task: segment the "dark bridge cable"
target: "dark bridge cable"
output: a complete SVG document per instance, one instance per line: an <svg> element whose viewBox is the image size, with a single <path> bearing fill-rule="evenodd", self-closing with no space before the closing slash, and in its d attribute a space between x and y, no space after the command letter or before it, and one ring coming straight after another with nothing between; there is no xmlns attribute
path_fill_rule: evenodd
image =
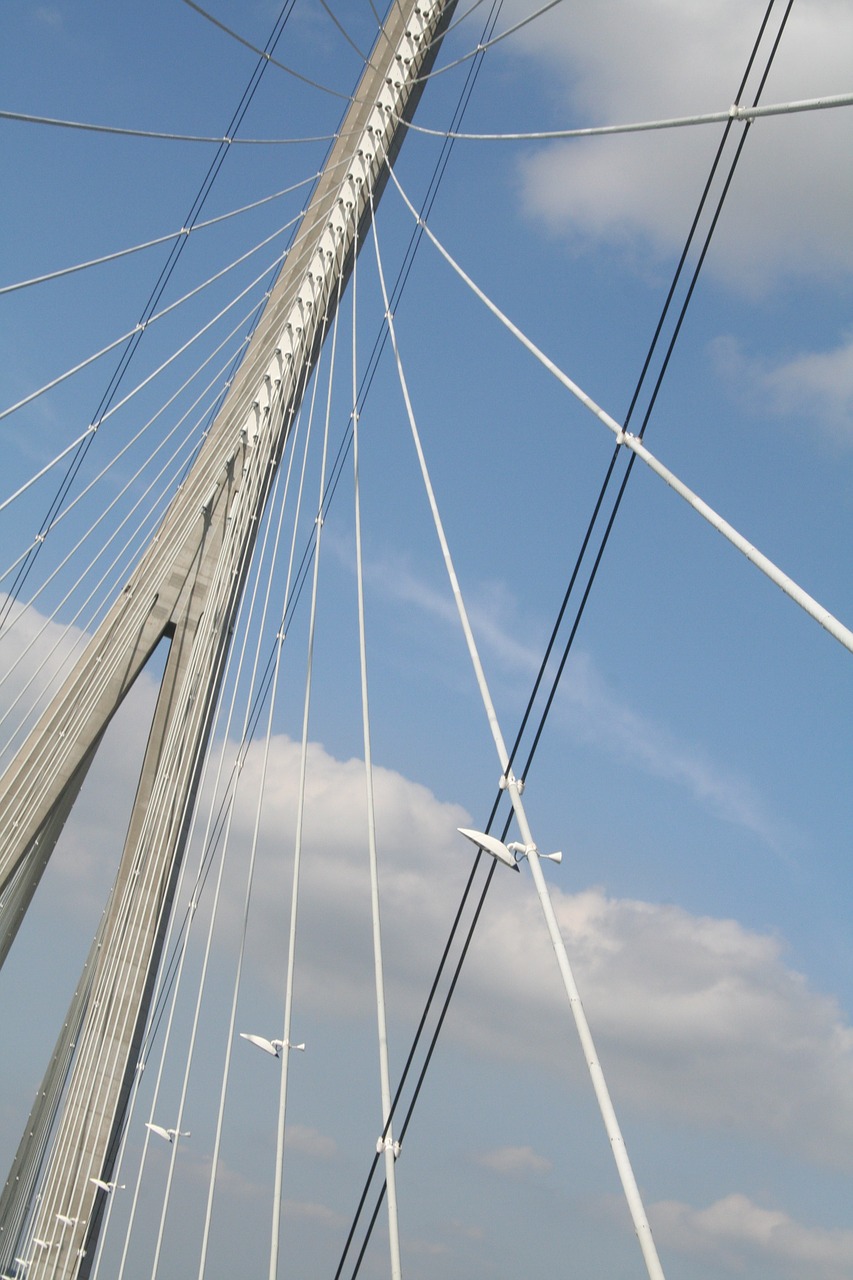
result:
<svg viewBox="0 0 853 1280"><path fill-rule="evenodd" d="M740 139L708 230L638 432L638 437L642 439L649 422L668 367L725 201L745 144L748 130L748 123ZM536 751L596 576L637 456L633 452L627 465L582 598L549 693L544 712L527 757L524 772L528 771ZM757 105L765 85L794 1L789 0L786 7L752 105ZM738 97L742 92L775 1L770 0ZM613 454L591 522L588 535L598 514L602 497L611 480L619 447ZM552 636L553 642L575 583L580 562L579 555ZM541 681L552 646L550 641L547 653L537 677L537 688ZM632 399L626 419L626 425L636 404L639 392L639 383ZM682 269L689 242L695 231L695 220L677 271ZM647 371L650 361L650 354L644 364L642 377ZM671 288L665 307L669 306L672 294ZM719 149L714 164L715 169L721 153ZM708 188L707 184L702 199L704 204ZM581 552L582 557L588 541L587 537ZM656 337L662 327L659 321Z"/></svg>
<svg viewBox="0 0 853 1280"><path fill-rule="evenodd" d="M623 497L635 458L633 453L624 475L575 618L521 775L526 776L531 766L558 688L575 637ZM608 488L613 476L618 452L618 447L611 459L562 603L510 754L509 767L517 753L550 657ZM641 438L647 426L680 331L746 139L745 128L730 167L660 369L638 434ZM646 377L717 170L730 129L730 121L725 129L632 397L625 423L630 420ZM399 1133L401 1142L407 1129L487 894L496 864L493 864L482 890L412 1097ZM383 1179L352 1274L353 1279L357 1275L386 1191ZM742 94L767 26L775 0L770 0L738 91L737 101ZM765 84L793 3L789 1L768 58L753 105L757 104ZM466 900L471 890L478 854L439 966L439 973L443 970ZM378 1162L378 1156L373 1161L344 1252L348 1250ZM413 1044L394 1102L393 1115L414 1053ZM490 830L500 799L499 793L485 830ZM428 997L428 1006L432 1001L438 979L438 974ZM504 827L502 838L507 834L512 818L510 812ZM342 1258L334 1280L339 1279L343 1264ZM426 1015L426 1008L417 1033L419 1037Z"/></svg>
<svg viewBox="0 0 853 1280"><path fill-rule="evenodd" d="M623 425L627 427L631 421L656 350L716 175L733 122L729 120L726 124L663 305L627 410ZM549 662L584 559L607 492L611 483L620 450L618 445L614 450L606 472L530 695L517 735L510 752L510 768L518 750ZM689 304L702 265L735 167L738 161L746 134L745 128L738 150L691 283L660 371L638 435L643 437ZM740 101L771 15L775 0L769 1L734 101ZM616 502L617 511L636 456L632 454ZM614 510L604 536L605 546L615 515ZM553 684L558 684L567 654ZM593 578L601 558L600 549L593 570ZM526 763L522 777L530 765L532 754ZM577 627L575 623L570 639L569 648ZM549 706L556 691L554 686L549 699Z"/></svg>
<svg viewBox="0 0 853 1280"><path fill-rule="evenodd" d="M287 629L298 604L313 557L313 529L305 546L283 614L280 625ZM167 979L161 986L161 995L151 1017L145 1043L148 1048L156 1036L163 1015L184 934L183 924L167 963ZM256 694L247 729L246 739L240 746L241 751L253 735L270 689L274 656L271 650ZM392 305L397 306L403 293L423 231L420 226L413 231L392 291ZM359 409L364 408L387 337L387 327L383 324L374 344L359 390ZM455 140L447 138L444 142L429 183L422 216L426 217L432 207ZM323 502L324 516L330 507L351 442L351 422L338 450ZM204 887L221 833L227 799L223 799L211 837L200 882L200 893ZM463 90L454 112L454 125L461 120L470 97L481 65L477 63L469 68ZM497 18L501 0L493 0L492 29ZM240 357L239 352L235 359L235 369ZM213 418L215 406L208 417Z"/></svg>

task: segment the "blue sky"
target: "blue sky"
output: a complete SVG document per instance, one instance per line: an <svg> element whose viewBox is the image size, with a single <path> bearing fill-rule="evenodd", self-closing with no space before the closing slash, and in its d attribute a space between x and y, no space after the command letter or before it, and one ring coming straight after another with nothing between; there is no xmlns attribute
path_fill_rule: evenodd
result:
<svg viewBox="0 0 853 1280"><path fill-rule="evenodd" d="M849 1198L853 1070L849 744L852 658L640 466L636 467L529 779L525 800L539 847L566 851L548 879L667 1272L691 1280L740 1275L831 1280L853 1276ZM645 439L651 450L844 622L853 622L848 563L853 461L849 108L759 121L751 130ZM577 1267L579 1275L643 1273L528 875L502 876L500 868L398 1167L405 1274L486 1277ZM451 546L506 737L512 738L612 448L609 435L522 351L424 242L395 315L402 355ZM455 827L485 823L499 773L436 548L392 363L386 354L364 410L362 467L370 676L393 1071L398 1071L471 860ZM456 143L429 222L435 233L489 295L610 414L622 420L720 134L718 126L559 143ZM324 530L295 1037L310 1047L292 1063L285 1230L295 1275L330 1274L379 1128L362 790L350 470L346 469ZM476 133L552 129L726 110L766 7L753 2L563 4L487 55L464 124ZM254 57L182 4L10 4L2 44L3 109L131 128L220 136L252 71ZM179 230L211 160L211 147L96 135L2 121L4 204L0 285ZM0 1144L10 1158L117 860L126 814L102 796L129 796L154 692L147 678L119 718L0 983L3 1036ZM166 255L163 247L0 298L2 405L12 404L133 327ZM308 593L290 631L262 827L238 1028L273 1035L280 1024ZM210 985L167 1239L171 1269L192 1267L219 1078L262 745L253 744L243 774ZM69 623L85 629L122 562L88 605L66 593L89 547L50 580L51 569L129 482L100 527L111 531L154 474L135 470L190 404L185 392L48 539L22 599L45 587L3 643L16 667L0 694L7 706ZM277 1064L235 1047L211 1276L262 1265L268 1228ZM853 17L832 0L796 0L762 99L768 103L848 92ZM112 369L110 355L2 422L7 494L87 427ZM232 148L201 216L211 218L311 176L327 144ZM192 236L163 302L174 300L278 229L300 209L297 193ZM343 103L269 67L241 130L244 137L306 137L334 132ZM245 323L264 280L201 341L99 430L80 489L165 401L228 330ZM279 240L147 332L122 389L125 394L273 262ZM276 55L346 94L358 78L359 60L318 3L298 0ZM3 568L31 541L52 490L49 478L0 515ZM155 1149L146 1163L131 1275L148 1274L165 1164ZM373 245L360 258L358 344L362 362L382 324ZM390 186L379 213L379 250L393 276L411 230L410 217ZM396 170L417 203L439 152L435 138L410 136ZM464 64L427 86L417 121L444 129L461 88ZM264 44L275 7L253 3L214 10L252 43ZM362 50L376 34L370 5L332 6ZM480 40L483 6L452 32L439 61L452 61ZM176 1106L186 1031L170 1042L162 1107ZM154 1070L131 1126L125 1182L134 1182ZM346 425L351 374L344 358L334 380L333 439ZM201 940L190 953L175 1026L186 1026ZM314 519L318 425L301 539ZM117 1202L108 1258L121 1248L128 1203ZM362 1274L388 1274L380 1232ZM505 2L498 31L536 6ZM341 306L341 350L351 341L349 299Z"/></svg>

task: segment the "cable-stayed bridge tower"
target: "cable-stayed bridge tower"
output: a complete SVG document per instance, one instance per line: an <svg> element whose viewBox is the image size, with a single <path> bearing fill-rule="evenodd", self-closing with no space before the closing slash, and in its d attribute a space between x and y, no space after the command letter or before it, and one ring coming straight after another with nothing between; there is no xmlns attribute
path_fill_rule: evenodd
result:
<svg viewBox="0 0 853 1280"><path fill-rule="evenodd" d="M395 0L246 354L197 458L144 555L68 677L0 781L0 963L8 951L111 718L156 648L167 639L169 652L117 878L97 937L0 1201L0 1266L8 1272L24 1228L35 1243L26 1274L33 1280L88 1275L129 1097L228 646L264 506L296 412L383 181L383 171L399 145L456 0Z"/></svg>

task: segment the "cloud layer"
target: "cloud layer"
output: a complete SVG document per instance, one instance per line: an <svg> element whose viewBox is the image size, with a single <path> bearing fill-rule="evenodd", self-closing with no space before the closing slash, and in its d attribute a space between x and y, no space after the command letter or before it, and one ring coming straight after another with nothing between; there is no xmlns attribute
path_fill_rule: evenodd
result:
<svg viewBox="0 0 853 1280"><path fill-rule="evenodd" d="M820 1163L851 1168L853 1143L853 1033L833 998L817 993L785 961L781 940L748 930L735 921L695 916L677 906L609 897L601 888L573 894L554 889L555 907L599 1048L620 1101L656 1117L748 1135ZM297 990L312 1013L337 1018L369 1017L373 998L364 823L363 766L357 761L338 762L316 744L309 756ZM576 1088L588 1088L553 956L527 874L518 877L499 870L445 1032L478 1056L550 1068L559 1060ZM455 828L467 821L465 813L391 770L377 769L375 778L387 979L392 1013L412 1017L418 1012L467 870L467 851ZM273 739L261 837L264 888L252 912L253 934L272 988L280 989L284 920L288 916L298 747L284 737ZM251 749L232 836L240 848L249 840L260 750Z"/></svg>
<svg viewBox="0 0 853 1280"><path fill-rule="evenodd" d="M712 353L718 368L732 385L751 389L750 396L756 410L814 421L821 424L825 437L848 446L853 439L853 335L847 333L830 349L801 351L785 359L774 361L750 357L732 336L721 337L712 345Z"/></svg>
<svg viewBox="0 0 853 1280"><path fill-rule="evenodd" d="M567 125L622 123L726 110L734 98L765 7L729 0L679 5L660 0L639 7L624 0L608 0L595 6L566 2L544 20L530 25L520 38L531 55L547 67L551 82L565 85L564 113ZM849 149L850 125L843 110L759 121L752 128L708 267L737 287L762 288L781 276L853 270L853 247L847 229L852 174L836 160ZM664 255L682 244L723 126L550 144L521 166L529 214L572 239ZM849 91L849 50L853 36L853 13L837 0L812 0L797 6L785 32L761 101L779 103ZM766 39L756 65L763 68L769 45ZM756 86L751 83L743 99L750 102Z"/></svg>
<svg viewBox="0 0 853 1280"><path fill-rule="evenodd" d="M735 1193L727 1196L701 1211L675 1201L659 1202L652 1210L658 1242L683 1254L716 1257L733 1270L747 1274L758 1264L772 1264L774 1275L798 1278L807 1275L814 1280L847 1280L853 1269L853 1231L809 1226L795 1220L783 1211L762 1208L744 1195Z"/></svg>

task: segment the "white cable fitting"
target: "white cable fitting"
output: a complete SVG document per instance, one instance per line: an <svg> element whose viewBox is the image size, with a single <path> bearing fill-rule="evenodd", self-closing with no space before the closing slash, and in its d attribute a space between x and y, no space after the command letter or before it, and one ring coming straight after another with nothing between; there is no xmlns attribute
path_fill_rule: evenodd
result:
<svg viewBox="0 0 853 1280"><path fill-rule="evenodd" d="M392 1149L395 1159L399 1157L401 1149L401 1143L397 1140L391 1141L390 1139L380 1136L377 1141L376 1146L376 1150L378 1154L382 1154L387 1150Z"/></svg>
<svg viewBox="0 0 853 1280"><path fill-rule="evenodd" d="M515 784L517 791L519 795L523 794L525 784L523 780L516 778L510 771L509 775L501 775L499 782L499 790L506 790L511 784Z"/></svg>

